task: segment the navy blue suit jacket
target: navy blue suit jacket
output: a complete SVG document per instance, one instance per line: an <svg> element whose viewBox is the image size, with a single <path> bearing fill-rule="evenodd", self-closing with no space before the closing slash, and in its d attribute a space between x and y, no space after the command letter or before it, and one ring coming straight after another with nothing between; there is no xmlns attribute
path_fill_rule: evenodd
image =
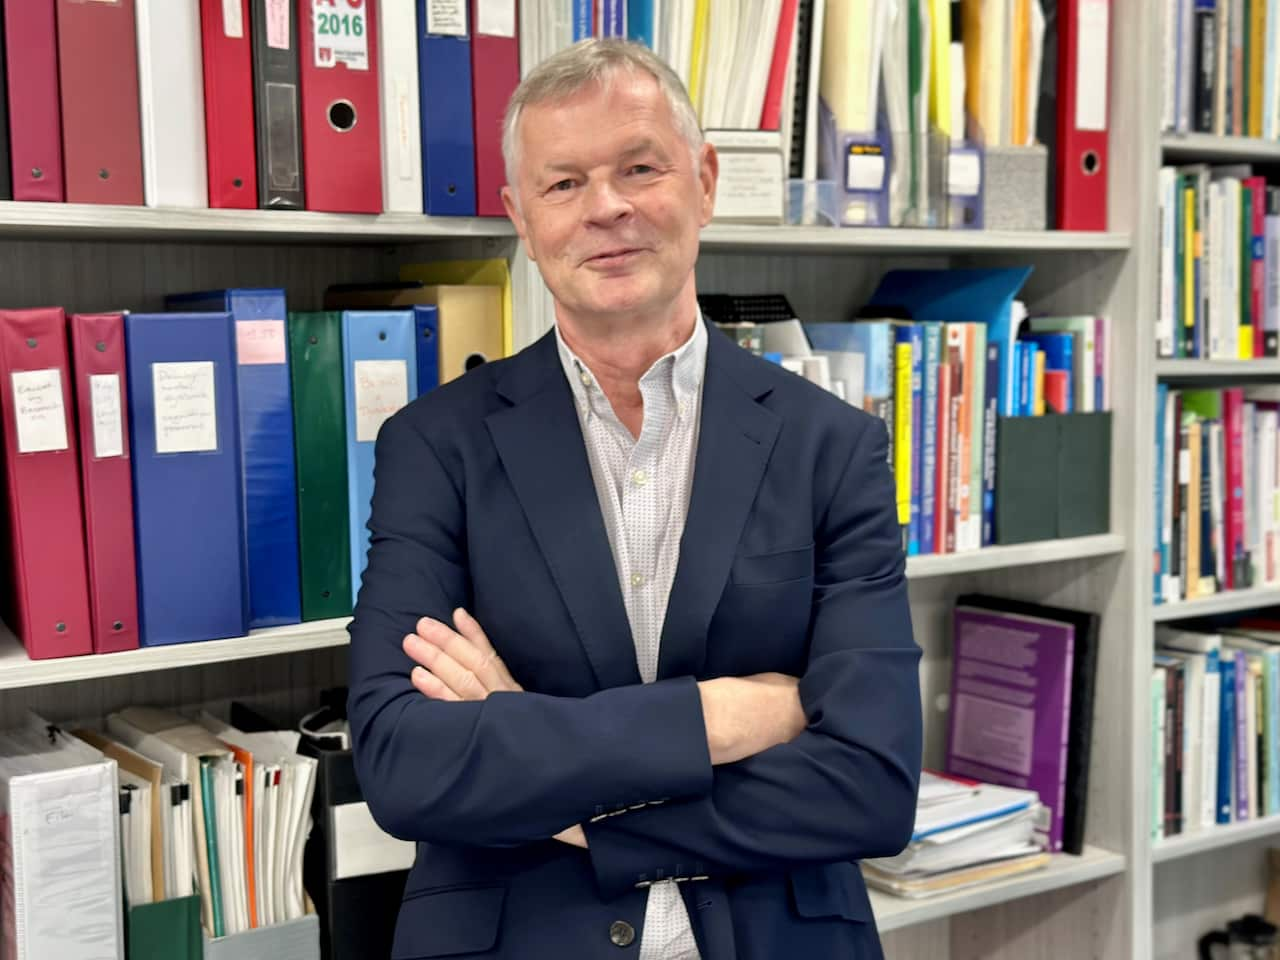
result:
<svg viewBox="0 0 1280 960"><path fill-rule="evenodd" d="M374 818L389 833L418 843L397 926L393 957L619 958L638 955L649 882L677 877L703 958L880 957L880 946L857 859L896 854L911 834L921 755L922 707L885 425L781 368L754 357L712 327L690 506L662 635L657 682L643 684L577 416L552 333L513 358L484 365L409 405L385 424L377 440L370 552L352 624L350 716L358 777ZM710 766L697 680L771 671L796 675L809 726L793 741L732 765ZM446 622L457 605L473 612L525 693L495 693L482 702L432 702L413 689L401 640L424 614ZM581 822L589 851L547 839Z"/></svg>

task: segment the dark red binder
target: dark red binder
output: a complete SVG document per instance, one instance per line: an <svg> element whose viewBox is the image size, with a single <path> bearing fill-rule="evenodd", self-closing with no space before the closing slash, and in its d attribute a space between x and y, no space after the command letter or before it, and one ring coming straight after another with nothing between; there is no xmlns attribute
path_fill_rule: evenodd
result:
<svg viewBox="0 0 1280 960"><path fill-rule="evenodd" d="M371 0L297 0L298 18L305 202L308 210L333 212L382 213L382 175L376 4Z"/></svg>
<svg viewBox="0 0 1280 960"><path fill-rule="evenodd" d="M69 202L140 205L144 203L141 149L138 67L134 0L57 0L58 43L66 197Z"/></svg>
<svg viewBox="0 0 1280 960"><path fill-rule="evenodd" d="M0 410L3 414L9 567L6 578L6 623L18 635L33 660L88 653L92 650L85 548L74 420L72 416L65 313L60 307L0 312Z"/></svg>
<svg viewBox="0 0 1280 960"><path fill-rule="evenodd" d="M502 125L507 104L520 81L518 10L514 13L514 21L502 25L503 32L481 32L486 29L492 29L480 15L481 0L471 0L472 38L471 42L476 193L476 213L480 216L505 216L505 209L501 199L501 189L505 183L505 170L501 151Z"/></svg>
<svg viewBox="0 0 1280 960"><path fill-rule="evenodd" d="M201 0L201 19L209 204L213 208L256 209L258 205L255 138L254 97L252 65L251 20L248 0Z"/></svg>
<svg viewBox="0 0 1280 960"><path fill-rule="evenodd" d="M13 177L13 199L26 201L63 201L64 197L55 0L4 0L6 70L8 75L10 148Z"/></svg>
<svg viewBox="0 0 1280 960"><path fill-rule="evenodd" d="M94 653L106 653L137 648L139 643L131 464L127 408L126 352L123 315L117 314L75 314L70 321L70 338L77 416L89 583L89 593Z"/></svg>
<svg viewBox="0 0 1280 960"><path fill-rule="evenodd" d="M1109 40L1110 0L1061 0L1058 7L1060 52L1058 82L1058 106L1056 152L1056 228L1066 230L1106 231L1108 222Z"/></svg>

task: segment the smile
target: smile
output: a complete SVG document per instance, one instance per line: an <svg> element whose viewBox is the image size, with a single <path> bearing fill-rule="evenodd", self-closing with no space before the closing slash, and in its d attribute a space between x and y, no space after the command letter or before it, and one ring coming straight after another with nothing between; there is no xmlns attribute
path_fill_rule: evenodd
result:
<svg viewBox="0 0 1280 960"><path fill-rule="evenodd" d="M586 264L595 267L607 268L625 265L644 251L638 248L626 248L604 252L586 260Z"/></svg>

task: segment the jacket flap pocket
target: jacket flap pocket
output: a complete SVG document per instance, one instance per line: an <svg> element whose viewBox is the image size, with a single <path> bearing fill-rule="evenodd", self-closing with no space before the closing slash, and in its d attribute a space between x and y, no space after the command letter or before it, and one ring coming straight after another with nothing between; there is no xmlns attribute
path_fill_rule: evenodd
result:
<svg viewBox="0 0 1280 960"><path fill-rule="evenodd" d="M739 585L755 585L789 581L811 576L813 571L813 546L809 546L765 554L735 557L732 565L731 578L733 583Z"/></svg>
<svg viewBox="0 0 1280 960"><path fill-rule="evenodd" d="M796 910L800 916L812 918L838 916L851 921L867 922L875 919L860 870L855 864L842 862L804 868L790 873L790 882Z"/></svg>
<svg viewBox="0 0 1280 960"><path fill-rule="evenodd" d="M496 942L506 890L504 886L430 890L408 896L402 903L396 927L391 960L414 960L418 958L441 957L489 950Z"/></svg>

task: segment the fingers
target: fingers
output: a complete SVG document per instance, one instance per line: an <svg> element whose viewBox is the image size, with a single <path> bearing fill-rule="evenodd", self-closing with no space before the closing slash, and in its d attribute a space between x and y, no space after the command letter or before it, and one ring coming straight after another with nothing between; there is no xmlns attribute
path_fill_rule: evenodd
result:
<svg viewBox="0 0 1280 960"><path fill-rule="evenodd" d="M498 656L479 623L464 610L460 608L454 612L454 621L457 631L444 624L429 618L422 618L418 624L418 634L444 651L456 662L476 675L486 691L518 691L522 689L509 672L505 664Z"/></svg>
<svg viewBox="0 0 1280 960"><path fill-rule="evenodd" d="M408 635L403 642L403 648L408 656L420 666L413 671L414 676L425 672L441 683L455 696L451 699L470 700L484 700L489 692L471 669L459 663L457 659L439 646L425 640L420 635ZM448 699L437 695L436 699Z"/></svg>
<svg viewBox="0 0 1280 960"><path fill-rule="evenodd" d="M418 691L429 698L444 701L459 701L461 698L451 690L440 680L423 667L419 666L413 669L411 673L411 682Z"/></svg>

